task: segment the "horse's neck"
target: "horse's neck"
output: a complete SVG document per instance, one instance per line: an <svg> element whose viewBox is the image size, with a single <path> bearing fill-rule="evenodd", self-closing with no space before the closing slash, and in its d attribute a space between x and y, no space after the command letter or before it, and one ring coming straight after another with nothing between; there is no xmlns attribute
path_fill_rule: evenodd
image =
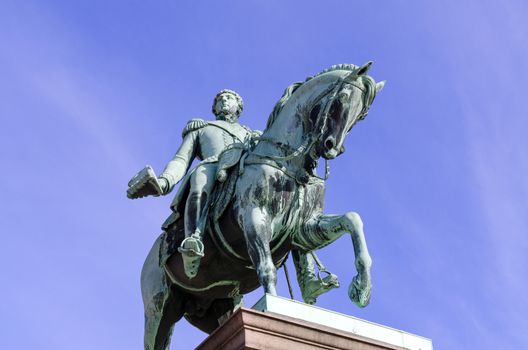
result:
<svg viewBox="0 0 528 350"><path fill-rule="evenodd" d="M300 150L301 145L312 147L309 137L313 137L312 130L307 130L309 122L306 113L310 113L309 109L327 93L328 86L334 82L336 78L331 75L326 74L312 79L301 85L287 101L272 123L262 136L263 142L259 142L255 150L257 154L263 155L283 157L293 153L296 150ZM287 165L295 168L300 167L305 167L305 162L310 159L308 153L309 149L304 151L304 156L287 161ZM316 162L315 158L312 162Z"/></svg>
<svg viewBox="0 0 528 350"><path fill-rule="evenodd" d="M290 111L291 107L282 111L279 116L269 128L265 130L261 137L267 141L259 143L258 148L259 153L277 156L285 156L285 150L290 149L291 152L301 146L306 136L305 134L302 116L297 114L295 110ZM288 118L284 116L290 114Z"/></svg>

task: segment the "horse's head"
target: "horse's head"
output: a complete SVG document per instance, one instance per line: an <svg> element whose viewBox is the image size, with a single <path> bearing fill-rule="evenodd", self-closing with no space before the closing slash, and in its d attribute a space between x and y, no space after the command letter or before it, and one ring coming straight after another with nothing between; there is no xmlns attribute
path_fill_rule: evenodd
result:
<svg viewBox="0 0 528 350"><path fill-rule="evenodd" d="M264 135L260 139L264 141L263 152L273 153L272 159L289 160L308 155L311 160L308 165L312 167L320 156L330 160L344 152L343 142L346 136L356 122L365 118L372 103L377 93L382 89L384 82L376 83L371 77L366 74L372 62L360 67L350 64L342 64L333 66L302 82L298 82L288 86L270 115Z"/></svg>
<svg viewBox="0 0 528 350"><path fill-rule="evenodd" d="M318 133L317 140L315 147L317 155L331 160L344 152L344 139L355 123L365 118L376 95L384 86L384 82L376 83L371 77L366 74L372 63L368 63L361 67L350 65L342 65L334 66L318 75L314 79L319 76L330 75L331 77L328 87L316 97L310 112L310 118L313 124L313 132Z"/></svg>

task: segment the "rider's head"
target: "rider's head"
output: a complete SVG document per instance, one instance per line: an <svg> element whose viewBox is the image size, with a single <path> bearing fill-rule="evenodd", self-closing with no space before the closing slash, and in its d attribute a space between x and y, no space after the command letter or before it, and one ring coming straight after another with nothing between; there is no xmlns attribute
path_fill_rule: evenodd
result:
<svg viewBox="0 0 528 350"><path fill-rule="evenodd" d="M234 91L226 89L224 89L215 96L212 108L213 113L218 120L225 120L229 122L233 122L237 121L243 109L243 101L240 95Z"/></svg>

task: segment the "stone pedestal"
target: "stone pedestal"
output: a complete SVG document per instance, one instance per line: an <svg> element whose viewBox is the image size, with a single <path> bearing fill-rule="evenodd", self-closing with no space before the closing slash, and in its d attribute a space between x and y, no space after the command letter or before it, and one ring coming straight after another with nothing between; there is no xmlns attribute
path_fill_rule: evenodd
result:
<svg viewBox="0 0 528 350"><path fill-rule="evenodd" d="M198 346L197 350L240 350L244 349L259 350L289 350L304 349L308 350L323 349L369 350L432 350L432 342L428 339L349 316L283 298L266 295L255 305L253 309L241 308L220 327Z"/></svg>

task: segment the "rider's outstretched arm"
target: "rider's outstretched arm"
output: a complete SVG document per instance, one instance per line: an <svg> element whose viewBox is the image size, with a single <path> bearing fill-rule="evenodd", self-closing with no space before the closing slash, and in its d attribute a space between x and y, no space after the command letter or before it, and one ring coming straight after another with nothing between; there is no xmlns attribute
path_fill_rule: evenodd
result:
<svg viewBox="0 0 528 350"><path fill-rule="evenodd" d="M186 134L180 147L172 159L168 163L159 178L162 189L164 195L169 193L179 181L183 178L196 155L197 151L198 137L198 130Z"/></svg>

